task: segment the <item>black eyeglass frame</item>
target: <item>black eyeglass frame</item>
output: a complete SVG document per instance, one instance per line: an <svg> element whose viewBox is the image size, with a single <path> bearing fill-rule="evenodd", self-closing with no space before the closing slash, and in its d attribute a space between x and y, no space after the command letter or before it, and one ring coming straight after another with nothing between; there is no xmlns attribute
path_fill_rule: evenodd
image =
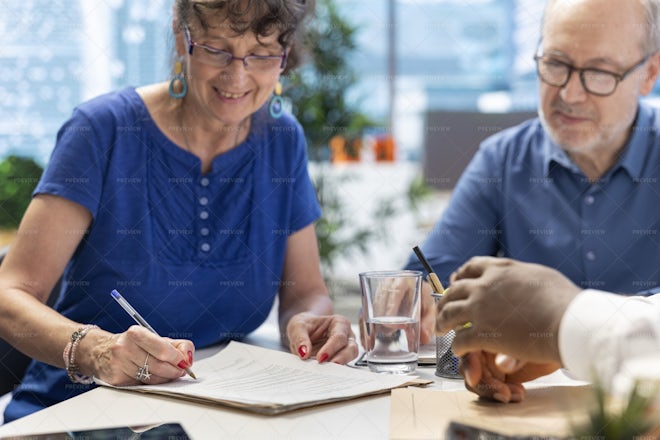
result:
<svg viewBox="0 0 660 440"><path fill-rule="evenodd" d="M210 65L214 65L218 67L225 67L230 65L235 60L240 60L247 71L251 70L248 66L248 60L253 59L259 59L264 60L273 59L271 60L282 59L279 66L280 70L285 68L287 60L287 51L283 51L281 55L264 56L260 55L248 55L244 57L238 57L230 52L223 50L204 44L199 43L193 40L192 39L189 28L185 24L182 28L187 45L189 55L193 56L194 47L198 47L204 49L211 53L218 54L225 54L227 57L227 61L225 65L215 64L208 64Z"/></svg>
<svg viewBox="0 0 660 440"><path fill-rule="evenodd" d="M651 55L646 55L638 62L621 74L601 69L593 68L579 68L565 62L553 58L554 63L560 64L568 68L568 72L563 83L554 83L550 82L544 78L540 71L540 63L545 61L550 57L540 54L536 54L534 57L537 69L537 74L542 81L552 86L562 88L569 82L573 72L577 72L579 75L580 81L585 91L591 94L604 97L612 95L616 91L618 84L627 78L630 74L648 61ZM600 93L591 91L586 85L585 72L595 72L598 74L604 74L609 75L614 78L615 82L611 92L607 93Z"/></svg>

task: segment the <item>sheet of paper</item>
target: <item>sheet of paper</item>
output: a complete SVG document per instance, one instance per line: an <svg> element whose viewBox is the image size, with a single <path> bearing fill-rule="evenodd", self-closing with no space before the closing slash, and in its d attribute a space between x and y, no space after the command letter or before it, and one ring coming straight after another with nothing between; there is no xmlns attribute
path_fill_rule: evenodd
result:
<svg viewBox="0 0 660 440"><path fill-rule="evenodd" d="M390 439L418 439L445 438L447 428L451 420L506 435L513 436L517 435L524 436L532 435L562 437L569 436L573 424L584 422L594 401L594 390L588 385L569 386L558 385L527 390L526 398L521 403L505 404L481 400L474 394L467 391L444 391L428 389L411 388L392 390L391 399Z"/></svg>
<svg viewBox="0 0 660 440"><path fill-rule="evenodd" d="M394 388L411 384L422 384L415 376L376 374L371 372L330 363L318 364L315 360L303 361L291 354L232 341L228 346L214 356L195 363L193 369L198 379L194 380L187 376L173 382L161 385L147 385L127 387L123 389L176 396L202 402L226 404L265 413L276 413L307 406L384 392Z"/></svg>

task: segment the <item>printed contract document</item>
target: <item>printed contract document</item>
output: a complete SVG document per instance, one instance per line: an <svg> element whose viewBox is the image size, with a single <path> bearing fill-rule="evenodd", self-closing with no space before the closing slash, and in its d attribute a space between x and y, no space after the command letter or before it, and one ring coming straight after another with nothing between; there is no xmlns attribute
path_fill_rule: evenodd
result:
<svg viewBox="0 0 660 440"><path fill-rule="evenodd" d="M228 346L212 357L198 361L194 365L197 381L187 376L167 384L114 387L120 389L165 395L203 403L224 405L265 414L276 414L305 407L387 392L395 388L412 385L423 385L431 382L418 380L415 376L380 374L331 363L318 364L316 360L303 361L293 354L272 350L232 341Z"/></svg>

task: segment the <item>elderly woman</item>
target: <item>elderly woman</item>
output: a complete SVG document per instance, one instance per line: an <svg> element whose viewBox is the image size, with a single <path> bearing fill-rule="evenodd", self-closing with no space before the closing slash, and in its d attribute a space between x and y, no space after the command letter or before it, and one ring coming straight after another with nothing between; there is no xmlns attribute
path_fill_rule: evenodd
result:
<svg viewBox="0 0 660 440"><path fill-rule="evenodd" d="M292 116L282 112L278 77L293 64L301 23L311 4L304 0L249 0L203 1L175 0L173 27L177 57L172 81L110 93L80 105L59 132L50 163L36 189L12 247L0 269L0 336L34 359L4 414L7 422L91 389L94 377L115 385L168 382L183 376L193 363L194 349L242 337L262 325L278 295L282 342L301 358L346 363L358 354L348 319L335 315L320 270L314 222L321 214L307 170L306 146L301 128ZM135 324L109 294L116 288L161 336ZM54 310L43 304L60 276L64 283Z"/></svg>

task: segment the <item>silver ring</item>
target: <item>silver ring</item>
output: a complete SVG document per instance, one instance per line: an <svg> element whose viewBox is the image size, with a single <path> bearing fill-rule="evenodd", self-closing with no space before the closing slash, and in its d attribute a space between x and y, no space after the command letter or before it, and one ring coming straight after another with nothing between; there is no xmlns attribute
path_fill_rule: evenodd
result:
<svg viewBox="0 0 660 440"><path fill-rule="evenodd" d="M149 358L149 354L148 352L143 366L139 368L138 369L136 375L136 379L144 383L148 383L150 380L151 373L149 372L148 363Z"/></svg>
<svg viewBox="0 0 660 440"><path fill-rule="evenodd" d="M356 342L356 339L353 337L348 337L348 342Z"/></svg>

